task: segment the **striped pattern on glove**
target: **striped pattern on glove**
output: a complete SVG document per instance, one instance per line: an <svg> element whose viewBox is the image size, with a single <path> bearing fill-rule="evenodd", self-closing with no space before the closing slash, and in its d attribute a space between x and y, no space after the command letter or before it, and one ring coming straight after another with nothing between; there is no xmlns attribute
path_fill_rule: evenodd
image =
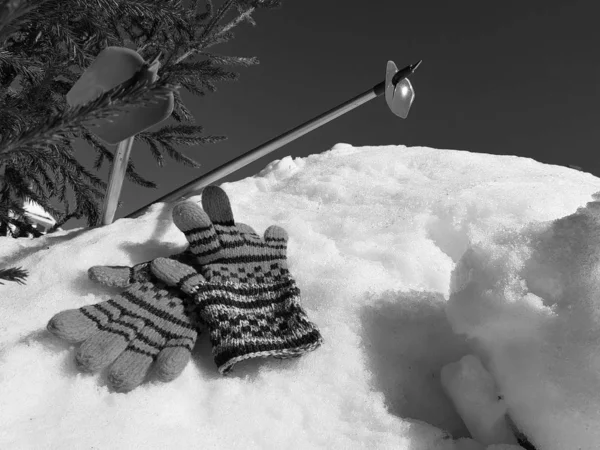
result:
<svg viewBox="0 0 600 450"><path fill-rule="evenodd" d="M235 223L228 197L221 188L210 186L204 189L202 200L203 209L193 202L187 201L176 206L173 211L174 224L185 234L190 245L189 249L195 256L200 272L193 267L165 258L158 258L151 263L151 270L156 276L171 286L177 286L197 302L199 315L208 326L215 362L220 372L225 375L238 362L246 359L271 356L279 358L296 357L320 347L322 338L317 328L307 317L300 304L300 291L288 270L286 259L288 235L282 227L270 226L261 239L249 225Z"/></svg>
<svg viewBox="0 0 600 450"><path fill-rule="evenodd" d="M127 287L124 291L107 301L61 312L53 316L46 327L51 333L71 343L82 343L75 355L76 365L81 371L95 372L108 366L108 382L116 391L128 392L141 384L152 368L160 381L171 381L179 376L189 361L198 333L198 322L194 304L179 291L166 285L151 274L148 261L132 267L120 266L94 266L88 272L90 278L108 286ZM171 257L175 260L191 261L188 251Z"/></svg>

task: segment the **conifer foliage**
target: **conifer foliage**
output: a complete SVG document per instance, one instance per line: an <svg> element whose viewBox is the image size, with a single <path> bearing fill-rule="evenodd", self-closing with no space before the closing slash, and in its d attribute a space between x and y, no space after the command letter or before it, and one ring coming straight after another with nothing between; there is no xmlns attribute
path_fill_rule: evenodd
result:
<svg viewBox="0 0 600 450"><path fill-rule="evenodd" d="M156 98L173 92L176 101L172 116L176 123L164 126L157 131L139 133L135 138L162 167L165 154L177 162L199 168L199 163L177 150L176 145L197 146L218 142L226 137L205 135L181 99L180 87L199 97L213 91L217 82L235 80L238 75L227 66L249 66L257 63L256 58L227 56L213 53L212 48L231 39L235 27L245 22L253 24L252 13L258 9L267 9L279 6L280 0L225 0L220 4L195 0L0 0L0 125L0 235L12 235L9 224L21 234L40 235L29 223L22 207L23 200L33 200L56 218L55 230L72 218L85 218L90 226L96 225L107 184L79 162L73 144L76 138L83 139L96 154L95 170L112 161L114 151L81 125L90 119L110 117L130 104L144 105ZM89 103L70 109L64 96L101 50L108 46L132 47L147 61L160 54L159 79L153 83L128 80ZM156 187L155 183L140 176L131 160L125 178L144 187Z"/></svg>
<svg viewBox="0 0 600 450"><path fill-rule="evenodd" d="M176 162L198 168L200 163L178 151L176 145L197 146L218 142L226 137L206 135L182 101L180 88L198 96L215 91L217 82L235 80L239 76L228 67L258 64L257 58L228 56L213 52L213 47L233 39L233 29L244 22L256 25L251 15L257 10L278 7L281 0L224 0L219 4L197 0L0 0L0 168L0 236L39 237L42 233L34 227L23 209L24 201L36 202L57 220L49 232L54 231L73 218L85 218L89 226L96 226L107 184L79 162L73 144L76 139L82 139L96 155L94 169L99 170L105 162L112 163L114 149L110 148L82 125L90 120L110 117L130 105L143 106L155 99L174 93L175 106L171 116L176 123L164 126L157 131L140 133L134 137L162 167L165 154ZM99 52L110 45L135 49L147 62L160 54L159 79L153 83L139 81L134 77L86 104L71 109L66 102L66 94ZM0 280L23 282L28 273L20 268L0 269ZM151 188L157 186L136 172L131 160L126 171L126 180Z"/></svg>
<svg viewBox="0 0 600 450"><path fill-rule="evenodd" d="M20 267L15 267L17 268L0 269L0 281L0 285L4 284L1 280L14 281L20 284L25 284L24 280L25 280L28 274L26 270L25 270Z"/></svg>

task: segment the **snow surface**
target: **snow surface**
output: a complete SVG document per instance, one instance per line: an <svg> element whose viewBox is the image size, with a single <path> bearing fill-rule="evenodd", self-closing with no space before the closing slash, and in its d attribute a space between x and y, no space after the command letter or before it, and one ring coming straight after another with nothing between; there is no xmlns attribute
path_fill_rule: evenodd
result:
<svg viewBox="0 0 600 450"><path fill-rule="evenodd" d="M470 353L476 355L493 376L512 420L539 450L591 449L600 447L600 307L600 203L589 203L600 189L600 179L585 173L524 158L405 146L361 147L339 144L327 152L305 158L275 160L257 176L221 185L231 198L235 217L262 232L272 223L285 227L290 235L288 263L300 286L307 315L318 325L326 342L321 348L294 361L257 360L239 364L231 376L220 377L212 360L207 335L201 337L190 364L176 381L166 384L151 380L127 395L110 391L102 375L78 374L73 361L73 347L50 335L45 329L48 319L61 310L106 300L119 290L97 285L87 278L87 269L94 265L130 265L185 249L186 239L171 222L171 205L159 204L139 219L123 219L103 228L62 231L36 239L0 238L1 266L22 266L31 272L26 287L9 282L0 287L0 449L180 449L184 448L283 449L405 449L484 450L484 446L470 439L466 427L441 387L440 369ZM493 444L488 450L519 448Z"/></svg>

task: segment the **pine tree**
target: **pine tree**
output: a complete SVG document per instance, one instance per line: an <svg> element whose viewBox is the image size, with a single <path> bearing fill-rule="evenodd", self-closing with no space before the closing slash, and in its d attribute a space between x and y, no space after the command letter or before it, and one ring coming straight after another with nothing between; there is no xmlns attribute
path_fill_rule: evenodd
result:
<svg viewBox="0 0 600 450"><path fill-rule="evenodd" d="M138 133L134 140L144 144L159 166L163 165L165 154L177 162L199 168L199 163L177 150L174 145L197 146L221 141L226 137L206 135L182 101L179 87L199 96L215 91L217 82L235 80L239 75L225 67L234 65L248 66L258 63L256 58L219 55L208 50L235 37L232 30L241 23L255 24L251 14L258 9L270 9L280 5L280 0L225 0L218 6L209 1L202 5L194 0L163 0L0 0L0 98L3 106L0 110L0 235L11 235L9 224L14 225L20 234L41 235L31 225L22 208L23 199L35 201L56 218L55 230L72 218L85 217L89 226L96 225L107 184L78 162L72 142L81 137L97 155L93 168L99 170L106 161L112 163L113 153L95 135L81 125L90 119L108 117L131 104L145 105L155 98L173 93L176 103L171 117L178 123L164 126L159 131ZM133 47L146 61L162 54L159 78L155 83L125 82L87 104L72 109L66 104L65 95L99 52L107 46ZM136 172L134 162L130 161L125 176L130 181L150 189L157 186Z"/></svg>

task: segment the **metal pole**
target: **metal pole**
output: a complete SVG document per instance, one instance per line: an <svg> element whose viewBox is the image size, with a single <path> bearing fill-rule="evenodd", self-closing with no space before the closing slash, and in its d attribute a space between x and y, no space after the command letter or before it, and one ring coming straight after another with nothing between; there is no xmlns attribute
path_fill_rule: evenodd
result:
<svg viewBox="0 0 600 450"><path fill-rule="evenodd" d="M103 211L99 221L98 225L110 225L113 221L121 191L122 186L135 136L132 136L120 142L119 141L109 180L109 184L103 205Z"/></svg>
<svg viewBox="0 0 600 450"><path fill-rule="evenodd" d="M385 81L361 94L298 126L251 150L197 178L147 205L129 214L124 218L135 218L140 216L151 206L155 203L173 201L209 185L238 170L294 140L332 120L381 95L385 92Z"/></svg>

